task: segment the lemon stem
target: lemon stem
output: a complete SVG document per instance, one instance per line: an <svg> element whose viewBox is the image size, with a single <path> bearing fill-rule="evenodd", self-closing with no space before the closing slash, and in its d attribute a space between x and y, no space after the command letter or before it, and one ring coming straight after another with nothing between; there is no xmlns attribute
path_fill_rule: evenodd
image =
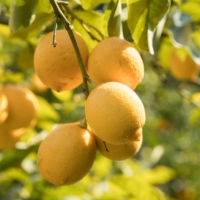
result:
<svg viewBox="0 0 200 200"><path fill-rule="evenodd" d="M82 128L86 128L87 130L87 123L86 118L84 118L80 121L79 126Z"/></svg>
<svg viewBox="0 0 200 200"><path fill-rule="evenodd" d="M56 17L61 19L65 28L66 29L68 33L74 48L78 61L82 74L86 98L87 98L89 94L89 90L87 82L87 78L88 76L85 70L85 68L80 52L72 29L73 29L70 23L60 8L56 0L50 0L50 2L52 6Z"/></svg>
<svg viewBox="0 0 200 200"><path fill-rule="evenodd" d="M55 48L57 44L56 37L56 33L57 25L58 17L56 17L54 24L53 37L53 45Z"/></svg>
<svg viewBox="0 0 200 200"><path fill-rule="evenodd" d="M108 147L107 149L106 142L104 140L103 143L107 152L109 152Z"/></svg>

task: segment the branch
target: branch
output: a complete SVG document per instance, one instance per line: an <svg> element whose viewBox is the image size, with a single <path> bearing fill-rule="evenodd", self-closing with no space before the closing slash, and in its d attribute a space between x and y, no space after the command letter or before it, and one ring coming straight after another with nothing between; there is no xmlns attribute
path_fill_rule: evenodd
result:
<svg viewBox="0 0 200 200"><path fill-rule="evenodd" d="M100 41L99 39L94 36L91 32L88 27L92 28L94 30L99 34L102 39L106 38L105 37L97 28L88 23L83 21L83 20L73 13L66 3L67 2L59 1L57 3L62 6L63 6L63 7L67 13L71 15L72 17L78 21L87 32L91 37L92 39L96 39L94 40Z"/></svg>
<svg viewBox="0 0 200 200"><path fill-rule="evenodd" d="M56 16L56 17L61 19L68 33L73 45L75 52L77 56L78 62L80 66L82 74L84 86L86 98L87 98L89 94L89 90L87 82L87 78L88 76L85 70L85 68L80 52L74 35L71 24L70 23L63 13L58 4L56 0L50 0L50 2L53 8L54 12Z"/></svg>

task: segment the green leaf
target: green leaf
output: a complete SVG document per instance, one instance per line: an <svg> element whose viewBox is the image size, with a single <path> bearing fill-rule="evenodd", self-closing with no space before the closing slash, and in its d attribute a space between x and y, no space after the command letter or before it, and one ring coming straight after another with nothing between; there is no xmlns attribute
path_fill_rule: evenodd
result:
<svg viewBox="0 0 200 200"><path fill-rule="evenodd" d="M34 67L33 62L33 55L34 51L31 45L27 43L25 43L24 42L23 47L19 52L17 58L17 62L18 66L22 68L23 69L29 69Z"/></svg>
<svg viewBox="0 0 200 200"><path fill-rule="evenodd" d="M186 98L186 102L191 103L192 103L198 108L193 109L190 114L190 124L194 126L194 125L199 124L200 118L200 92L197 92L193 93L187 100Z"/></svg>
<svg viewBox="0 0 200 200"><path fill-rule="evenodd" d="M183 4L180 6L180 10L183 12L187 13L188 14L192 16L190 17L192 17L194 21L196 21L200 20L200 1L194 0L191 0L187 1Z"/></svg>
<svg viewBox="0 0 200 200"><path fill-rule="evenodd" d="M97 176L100 178L102 178L107 177L109 173L109 169L111 169L112 165L111 161L103 156L99 155L96 159L92 168Z"/></svg>
<svg viewBox="0 0 200 200"><path fill-rule="evenodd" d="M34 145L32 146L31 146L26 149L15 149L7 150L4 155L2 160L0 162L0 172L5 170L5 169L13 167L17 167L20 166L21 163L24 158L30 153L34 151L36 152L38 148L38 145Z"/></svg>
<svg viewBox="0 0 200 200"><path fill-rule="evenodd" d="M156 28L158 24L161 20L166 14L169 10L170 4L170 0L161 0L163 1L157 0L152 0L149 7L149 20L148 18L150 27L151 30L155 30L155 28Z"/></svg>
<svg viewBox="0 0 200 200"><path fill-rule="evenodd" d="M82 7L86 10L90 10L94 8L100 4L103 3L107 3L111 0L81 0L81 3Z"/></svg>
<svg viewBox="0 0 200 200"><path fill-rule="evenodd" d="M200 109L199 108L195 108L190 114L190 119L189 120L191 125L194 125L199 124L200 120ZM199 103L200 105L200 100ZM197 103L196 101L195 103Z"/></svg>
<svg viewBox="0 0 200 200"><path fill-rule="evenodd" d="M139 178L132 177L121 175L117 175L110 179L109 183L110 189L110 190L108 193L112 192L110 193L116 192L113 186L115 185L121 189L125 194L123 197L129 199L131 198L139 200L149 199L154 200L165 200L165 198L162 192L156 188L147 183L143 179L139 177ZM142 187L142 191L141 189Z"/></svg>
<svg viewBox="0 0 200 200"><path fill-rule="evenodd" d="M198 107L200 107L200 92L198 92L194 93L190 98L190 101L196 105Z"/></svg>
<svg viewBox="0 0 200 200"><path fill-rule="evenodd" d="M105 12L105 16L104 20L106 24L106 28L109 36L114 36L118 37L123 38L122 24L121 17L121 1L119 0L112 0L109 4L107 10Z"/></svg>
<svg viewBox="0 0 200 200"><path fill-rule="evenodd" d="M19 72L14 73L10 72L6 73L4 73L4 74L1 78L0 76L0 81L3 82L15 83L19 83L22 82L23 78L24 80L24 74L23 74Z"/></svg>
<svg viewBox="0 0 200 200"><path fill-rule="evenodd" d="M87 22L88 24L93 26L97 29L103 34L107 34L104 31L103 26L103 22L104 18L103 14L93 11L74 11L74 14L78 16L83 22ZM86 42L90 50L94 48L98 42L96 40L92 39L90 35L87 32L77 20L74 20L73 25L78 32L80 32L83 38ZM101 40L101 38L97 32L92 28L88 26L87 27L92 34L97 38L100 40Z"/></svg>
<svg viewBox="0 0 200 200"><path fill-rule="evenodd" d="M45 27L45 25L52 20L54 15L53 13L47 14L49 13L39 13L36 17L32 24L29 26L23 29L16 32L11 36L13 37L17 37L22 39L27 40L38 35Z"/></svg>
<svg viewBox="0 0 200 200"><path fill-rule="evenodd" d="M38 4L35 12L36 14L36 15L40 13L48 13L49 14L53 12L53 9L49 1L50 0L38 0Z"/></svg>
<svg viewBox="0 0 200 200"><path fill-rule="evenodd" d="M13 33L30 25L31 23L32 18L38 1L36 0L16 0L12 7L11 12L10 18L9 20L9 24L11 32Z"/></svg>
<svg viewBox="0 0 200 200"><path fill-rule="evenodd" d="M72 91L71 90L60 92L58 92L52 89L53 90L51 90L54 96L61 101L65 102L70 100L72 96Z"/></svg>
<svg viewBox="0 0 200 200"><path fill-rule="evenodd" d="M160 50L159 48L158 57L159 61L161 64L163 66L167 68L169 68L169 60L171 59L169 59L174 48L174 47L170 38L163 38L161 41Z"/></svg>
<svg viewBox="0 0 200 200"><path fill-rule="evenodd" d="M155 168L150 170L146 170L146 171L139 175L138 176L146 182L152 184L163 184L168 182L174 179L176 175L175 171L168 167L164 166L159 166Z"/></svg>
<svg viewBox="0 0 200 200"><path fill-rule="evenodd" d="M142 49L146 51L148 51L152 54L154 53L153 44L153 39L154 33L159 22L166 14L168 12L170 4L170 0L162 0L164 1L156 0L144 0L140 1L136 0L128 0L128 24L132 34L132 37L137 45Z"/></svg>
<svg viewBox="0 0 200 200"><path fill-rule="evenodd" d="M48 102L43 98L39 96L36 96L38 101L40 105L40 109L39 114L38 116L39 120L48 120L48 119L50 120L57 121L59 120L59 116L58 114Z"/></svg>
<svg viewBox="0 0 200 200"><path fill-rule="evenodd" d="M10 35L10 31L8 26L6 25L0 24L0 35L3 36L8 37Z"/></svg>
<svg viewBox="0 0 200 200"><path fill-rule="evenodd" d="M125 191L124 189L120 187L121 186L110 181L109 182L109 192L104 192L102 196L101 197L102 200L116 200L116 195L118 199L127 199L123 197L129 197L130 200L130 195L127 195L126 189Z"/></svg>

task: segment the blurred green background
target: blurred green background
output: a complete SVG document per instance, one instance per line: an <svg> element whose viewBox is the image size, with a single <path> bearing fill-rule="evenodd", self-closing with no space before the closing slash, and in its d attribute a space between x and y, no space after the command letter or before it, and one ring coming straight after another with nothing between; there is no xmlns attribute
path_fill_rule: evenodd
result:
<svg viewBox="0 0 200 200"><path fill-rule="evenodd" d="M200 200L200 172L199 168L200 152L200 81L191 82L178 80L171 75L169 69L169 56L173 49L180 48L189 52L192 59L199 64L200 50L200 0L151 1L151 5L146 5L149 10L157 9L154 19L157 13L160 17L157 21L152 44L148 46L145 41L150 40L147 34L143 41L135 44L140 52L145 65L145 75L143 81L135 90L143 102L146 113L146 123L143 129L143 145L135 157L124 161L116 162L109 160L98 154L90 173L75 185L56 187L45 181L38 172L36 161L38 146L45 137L57 124L78 121L84 118L84 108L85 102L83 90L83 85L72 91L58 93L50 89L40 90L36 85L33 78L34 74L33 58L35 47L42 36L53 30L54 20L53 10L48 0L21 0L16 1L10 0L1 0L0 5L0 84L7 83L19 84L32 90L38 99L41 107L36 127L27 128L26 133L19 141L14 148L0 151L0 200L119 200ZM69 7L76 17L65 13L75 29L81 33L91 51L98 41L92 39L81 25L78 18L95 27L107 36L121 34L126 39L133 43L133 36L139 34L141 31L130 27L130 20L137 16L141 17L138 7L133 7L134 1L114 1L104 0L93 1L69 1ZM113 21L111 11L112 5L120 5L121 23L117 24ZM99 39L99 34L89 27L94 35ZM63 28L62 22L58 21L58 28ZM154 55L148 52L153 47ZM152 19L148 18L145 23L150 23ZM134 10L126 10L135 8L135 14L130 13ZM161 3L164 9L158 10ZM115 12L120 11L115 8Z"/></svg>

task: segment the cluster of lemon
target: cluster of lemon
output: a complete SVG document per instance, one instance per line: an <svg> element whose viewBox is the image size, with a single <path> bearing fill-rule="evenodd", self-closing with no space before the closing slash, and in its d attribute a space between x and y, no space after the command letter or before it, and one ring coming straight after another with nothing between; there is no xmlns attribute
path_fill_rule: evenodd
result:
<svg viewBox="0 0 200 200"><path fill-rule="evenodd" d="M63 185L72 184L83 178L90 170L95 159L96 150L106 157L113 160L123 160L134 156L139 150L141 146L143 137L142 134L142 128L145 122L145 110L142 102L135 92L133 91L142 80L144 75L144 69L143 62L138 52L131 43L116 37L110 37L103 40L89 53L87 46L79 33L73 31L78 46L82 57L83 62L90 77L97 85L90 93L86 101L85 112L88 127L83 129L78 122L59 125L42 141L39 149L37 158L38 168L43 177L49 182L58 186ZM39 43L35 51L34 58L34 64L37 75L45 85L57 91L70 90L74 89L82 83L82 75L72 43L66 30L57 30L57 46L53 47L52 42L53 32L48 33Z"/></svg>
<svg viewBox="0 0 200 200"><path fill-rule="evenodd" d="M12 148L25 132L26 131L26 127L35 125L39 108L39 104L35 96L29 89L19 86L12 84L5 84L0 91L0 150L5 149Z"/></svg>

